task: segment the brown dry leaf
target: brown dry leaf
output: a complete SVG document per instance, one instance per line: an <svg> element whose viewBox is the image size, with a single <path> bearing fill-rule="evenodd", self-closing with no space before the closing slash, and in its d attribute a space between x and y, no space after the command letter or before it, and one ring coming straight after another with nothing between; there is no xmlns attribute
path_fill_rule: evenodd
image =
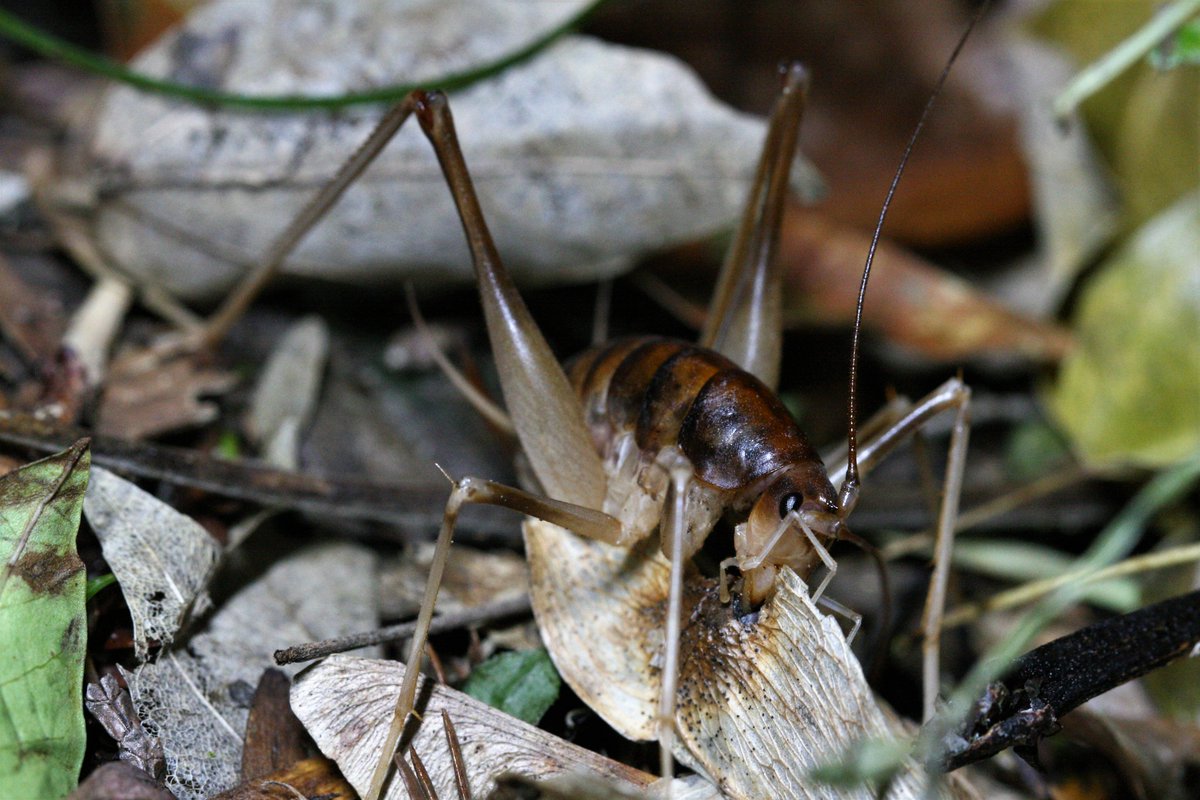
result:
<svg viewBox="0 0 1200 800"><path fill-rule="evenodd" d="M963 281L896 245L883 240L877 250L864 311L864 324L881 332L889 342L931 359L952 361L981 356L1013 356L1041 361L1058 361L1072 348L1071 334L1062 327L1011 311ZM820 213L792 205L786 214L780 256L784 266L784 304L788 323L851 324L863 266L870 237L835 222Z"/></svg>
<svg viewBox="0 0 1200 800"><path fill-rule="evenodd" d="M291 711L289 700L291 682L285 673L275 668L264 669L256 689L246 725L241 766L241 779L248 782L285 768L303 759L306 754L304 727Z"/></svg>
<svg viewBox="0 0 1200 800"><path fill-rule="evenodd" d="M208 366L198 357L184 355L164 361L148 361L146 351L136 351L112 363L98 413L97 432L125 439L142 439L184 428L207 424L216 418L218 411L216 404L200 399L205 396L224 393L233 387L237 378L231 373Z"/></svg>
<svg viewBox="0 0 1200 800"><path fill-rule="evenodd" d="M887 737L895 733L874 698L837 622L815 610L804 584L791 570L782 570L773 596L755 616L733 619L727 606L717 602L714 582L687 577L679 687L676 706L677 758L716 781L723 793L734 798L868 798L874 795L866 788L841 791L814 782L808 772L837 759L853 743L865 737ZM661 655L669 566L655 542L648 541L631 551L584 539L546 522L526 521L524 528L531 571L533 605L546 644L563 678L590 707L628 739L656 739L656 716L661 673L656 664ZM920 797L926 777L913 765L891 785L888 798Z"/></svg>
<svg viewBox="0 0 1200 800"><path fill-rule="evenodd" d="M66 328L66 320L62 306L49 295L35 292L16 273L5 259L0 257L0 334L28 364L51 361L57 352L62 335Z"/></svg>
<svg viewBox="0 0 1200 800"><path fill-rule="evenodd" d="M123 761L105 763L97 767L65 800L176 800L175 795L141 770Z"/></svg>
<svg viewBox="0 0 1200 800"><path fill-rule="evenodd" d="M104 674L98 683L88 683L85 693L85 706L112 738L118 743L120 759L141 771L156 782L161 781L165 770L163 750L159 740L145 731L135 710L129 694L111 674Z"/></svg>
<svg viewBox="0 0 1200 800"><path fill-rule="evenodd" d="M289 766L254 779L249 779L237 786L213 796L208 800L289 800L327 798L331 800L357 800L357 795L341 774L336 765L326 758L316 757L297 761Z"/></svg>
<svg viewBox="0 0 1200 800"><path fill-rule="evenodd" d="M451 760L443 728L441 710L448 712L457 734L474 796L485 796L492 788L495 777L504 772L517 772L533 779L580 771L603 778L631 792L646 788L655 780L653 776L583 749L507 715L460 692L422 681L418 690L418 707L423 719L408 747L420 755L441 798L456 797ZM400 663L335 655L303 671L294 681L291 697L293 709L321 750L338 764L346 778L360 792L366 789L382 748L405 669ZM384 796L385 800L401 800L406 796L401 779L393 777Z"/></svg>

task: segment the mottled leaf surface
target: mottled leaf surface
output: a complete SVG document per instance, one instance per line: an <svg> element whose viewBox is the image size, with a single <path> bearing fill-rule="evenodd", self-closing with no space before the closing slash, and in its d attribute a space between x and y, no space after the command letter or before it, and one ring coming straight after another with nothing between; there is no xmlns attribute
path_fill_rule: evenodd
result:
<svg viewBox="0 0 1200 800"><path fill-rule="evenodd" d="M272 651L282 645L345 634L377 625L373 553L357 545L335 544L310 547L278 561L259 577L232 595L182 647L178 641L155 660L126 675L136 709L148 731L161 739L167 765L167 786L182 800L200 800L238 784L245 727L254 690L264 668L274 665Z"/></svg>
<svg viewBox="0 0 1200 800"><path fill-rule="evenodd" d="M86 439L64 452L29 465L0 478L0 640L0 792L4 797L56 800L75 788L85 745L82 690L86 637L84 567L74 547L91 458Z"/></svg>

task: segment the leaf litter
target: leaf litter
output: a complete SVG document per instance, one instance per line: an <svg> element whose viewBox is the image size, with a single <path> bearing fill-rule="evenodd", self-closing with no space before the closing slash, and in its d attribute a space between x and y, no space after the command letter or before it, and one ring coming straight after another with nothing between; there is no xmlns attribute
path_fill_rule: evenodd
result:
<svg viewBox="0 0 1200 800"><path fill-rule="evenodd" d="M274 563L264 574L222 603L195 634L161 653L156 660L125 674L138 713L149 730L161 739L167 763L167 786L182 800L199 799L236 785L251 694L264 668L272 666L272 651L280 641L298 641L342 634L376 625L378 616L374 604L374 554L358 545L330 544L307 548Z"/></svg>

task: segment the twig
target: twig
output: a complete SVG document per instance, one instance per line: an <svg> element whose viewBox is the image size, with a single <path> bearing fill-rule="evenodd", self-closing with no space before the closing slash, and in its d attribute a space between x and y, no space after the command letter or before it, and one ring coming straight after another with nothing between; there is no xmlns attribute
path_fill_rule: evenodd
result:
<svg viewBox="0 0 1200 800"><path fill-rule="evenodd" d="M312 660L337 653L382 643L401 640L411 636L416 626L415 620L377 630L297 645L276 651L274 655L277 664L281 665ZM450 612L434 617L430 626L430 633L438 633L466 626L488 622L502 618L531 613L531 603L527 594L455 612Z"/></svg>
<svg viewBox="0 0 1200 800"><path fill-rule="evenodd" d="M1055 100L1053 106L1056 118L1061 121L1067 117L1086 99L1106 86L1117 76L1150 51L1200 11L1200 0L1178 0L1154 15L1146 24L1107 53L1080 71Z"/></svg>

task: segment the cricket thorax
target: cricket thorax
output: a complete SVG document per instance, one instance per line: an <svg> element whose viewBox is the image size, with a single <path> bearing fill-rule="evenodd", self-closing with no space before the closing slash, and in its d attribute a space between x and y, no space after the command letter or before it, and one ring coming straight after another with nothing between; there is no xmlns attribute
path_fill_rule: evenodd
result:
<svg viewBox="0 0 1200 800"><path fill-rule="evenodd" d="M661 521L669 479L663 464L666 452L680 452L695 470L688 500L688 539L683 550L692 555L725 511L741 517L764 503L765 495L785 485L799 492L806 507L827 506L836 514L836 499L818 455L776 395L759 380L719 353L681 341L645 337L624 339L584 352L566 365L571 382L583 402L585 418L595 446L603 459L607 482L604 511L622 521L622 540L631 543L651 534ZM810 546L802 541L774 541L764 551L746 549L763 545L761 534L738 540L738 560L800 565L808 562L801 552ZM781 501L772 494L769 505L776 509Z"/></svg>

